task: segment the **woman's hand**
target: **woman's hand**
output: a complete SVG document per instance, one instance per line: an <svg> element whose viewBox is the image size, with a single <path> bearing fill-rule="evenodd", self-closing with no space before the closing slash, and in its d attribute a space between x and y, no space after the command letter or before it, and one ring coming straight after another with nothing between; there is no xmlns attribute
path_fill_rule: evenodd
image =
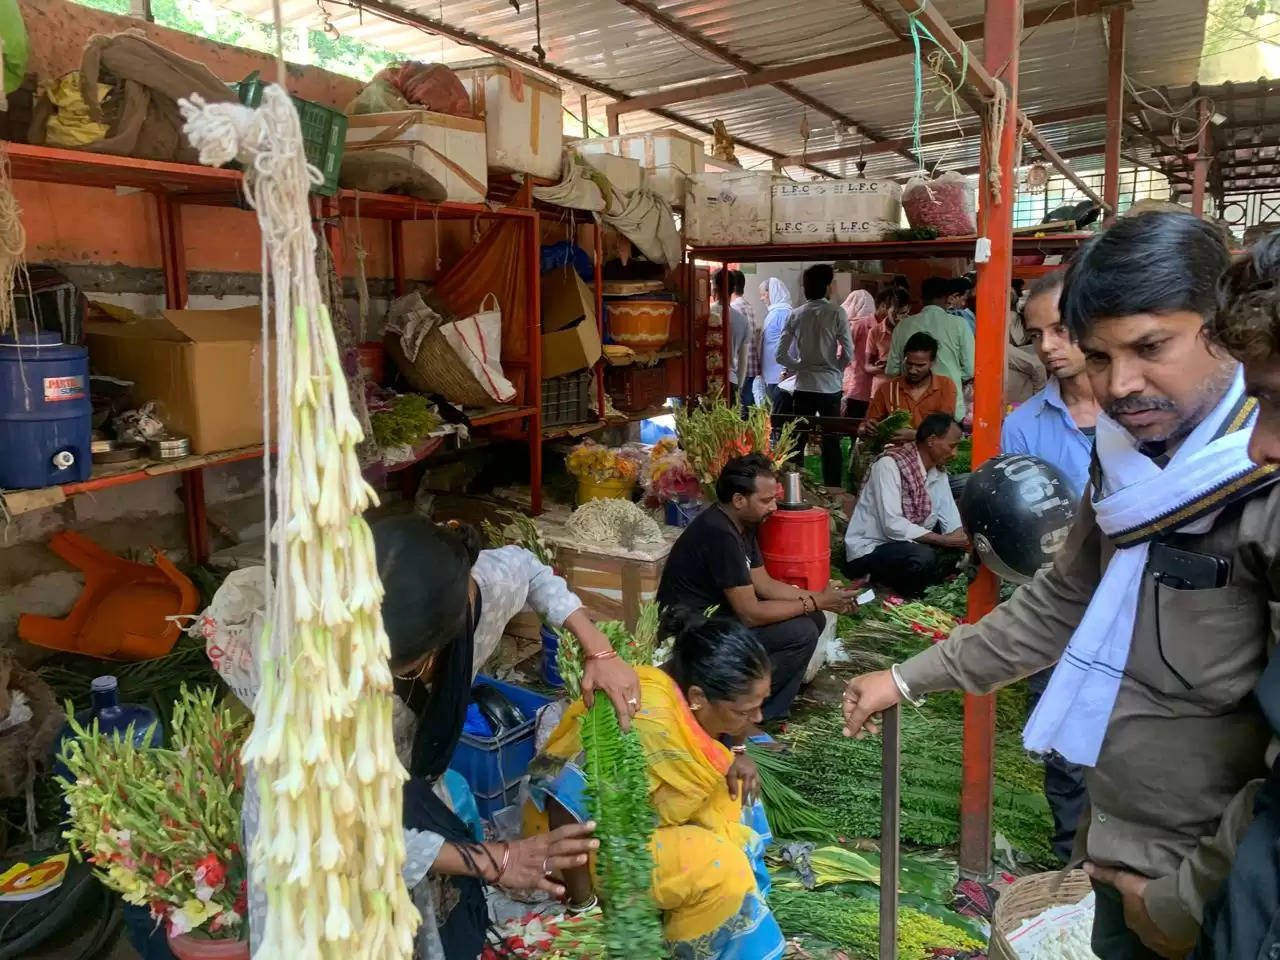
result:
<svg viewBox="0 0 1280 960"><path fill-rule="evenodd" d="M548 875L583 866L588 863L588 854L598 849L600 841L590 838L597 825L593 822L560 827L548 833L511 842L510 857L506 870L496 882L499 887L515 890L544 890L556 898L564 895L564 887Z"/></svg>
<svg viewBox="0 0 1280 960"><path fill-rule="evenodd" d="M603 692L612 702L618 715L620 725L624 731L629 730L632 717L639 708L640 688L638 676L633 668L618 656L602 660L587 660L584 671L582 686L584 703L589 707L593 704L595 691Z"/></svg>
<svg viewBox="0 0 1280 960"><path fill-rule="evenodd" d="M563 624L578 641L587 657L585 662L582 689L584 703L589 707L593 705L595 691L603 692L613 703L623 730L629 730L631 718L639 708L640 694L639 679L632 667L616 655L601 659L590 659L590 655L607 654L614 651L611 642L588 618L584 609L578 609Z"/></svg>
<svg viewBox="0 0 1280 960"><path fill-rule="evenodd" d="M726 776L729 792L732 799L739 800L744 807L752 804L760 792L760 780L758 770L754 762L746 752L736 754Z"/></svg>

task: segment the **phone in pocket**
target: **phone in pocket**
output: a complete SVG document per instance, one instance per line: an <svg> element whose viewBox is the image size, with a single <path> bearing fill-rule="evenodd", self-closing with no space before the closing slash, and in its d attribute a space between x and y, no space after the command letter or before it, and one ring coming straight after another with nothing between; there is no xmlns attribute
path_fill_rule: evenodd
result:
<svg viewBox="0 0 1280 960"><path fill-rule="evenodd" d="M1148 568L1162 584L1174 589L1189 590L1211 589L1226 586L1230 579L1232 566L1229 558L1185 550L1160 541L1151 546L1148 562Z"/></svg>

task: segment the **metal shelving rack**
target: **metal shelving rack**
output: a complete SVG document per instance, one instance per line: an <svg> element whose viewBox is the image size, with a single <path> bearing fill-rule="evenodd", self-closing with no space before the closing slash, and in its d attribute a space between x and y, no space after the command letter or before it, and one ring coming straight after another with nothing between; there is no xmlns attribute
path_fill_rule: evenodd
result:
<svg viewBox="0 0 1280 960"><path fill-rule="evenodd" d="M181 209L187 204L237 206L243 203L242 174L237 171L15 143L6 144L12 179L108 189L135 189L153 196L161 244L166 307L177 310L187 306L188 291ZM360 216L392 221L393 280L398 293L404 288L403 222L412 219L516 219L526 226L525 254L530 258L532 282L528 291L527 356L503 358L504 365L524 370L525 396L517 406L501 408L472 419L472 427L528 442L532 512L541 512L541 375L539 257L539 217L525 188L510 206L448 202L433 203L399 196L360 193ZM89 481L34 491L11 491L0 496L7 512L19 513L51 506L81 493L179 472L186 515L189 557L197 563L208 559L211 549L204 490L204 467L261 456L260 448L130 468L126 471L99 469ZM341 276L343 241L342 217L354 214L356 197L353 191L341 191L334 198L313 198L315 216L324 224L324 232Z"/></svg>

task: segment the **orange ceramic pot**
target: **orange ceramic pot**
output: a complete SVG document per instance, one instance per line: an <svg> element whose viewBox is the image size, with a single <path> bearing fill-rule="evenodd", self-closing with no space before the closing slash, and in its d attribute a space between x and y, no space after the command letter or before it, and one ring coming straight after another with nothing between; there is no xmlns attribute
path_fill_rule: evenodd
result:
<svg viewBox="0 0 1280 960"><path fill-rule="evenodd" d="M659 350L670 340L670 327L677 303L672 300L635 298L623 300L605 301L609 335L615 343L628 347L638 352L647 352Z"/></svg>
<svg viewBox="0 0 1280 960"><path fill-rule="evenodd" d="M170 950L178 960L249 960L250 954L248 940L216 940L195 938L188 935L181 935L169 939L168 944Z"/></svg>

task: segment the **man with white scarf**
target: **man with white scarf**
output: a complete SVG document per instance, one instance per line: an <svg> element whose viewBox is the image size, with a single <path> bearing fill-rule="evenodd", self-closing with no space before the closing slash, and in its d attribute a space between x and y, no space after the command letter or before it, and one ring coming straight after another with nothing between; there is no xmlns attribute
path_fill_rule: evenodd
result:
<svg viewBox="0 0 1280 960"><path fill-rule="evenodd" d="M895 704L949 688L986 694L1057 662L1055 673L1023 736L1029 750L1053 750L1085 768L1091 810L1083 818L1072 859L1085 862L1097 894L1092 949L1103 960L1185 956L1195 940L1206 903L1224 878L1251 815L1252 797L1266 774L1270 730L1251 692L1263 671L1280 622L1280 516L1276 468L1252 463L1246 449L1257 412L1236 362L1206 336L1205 324L1214 315L1216 282L1228 263L1228 253L1214 228L1187 214L1160 212L1122 219L1086 244L1068 270L1060 308L1066 324L1085 351L1088 373L1100 405L1094 466L1075 524L1054 565L985 618L892 669L852 679L845 692L846 734L874 731L873 715Z"/></svg>

